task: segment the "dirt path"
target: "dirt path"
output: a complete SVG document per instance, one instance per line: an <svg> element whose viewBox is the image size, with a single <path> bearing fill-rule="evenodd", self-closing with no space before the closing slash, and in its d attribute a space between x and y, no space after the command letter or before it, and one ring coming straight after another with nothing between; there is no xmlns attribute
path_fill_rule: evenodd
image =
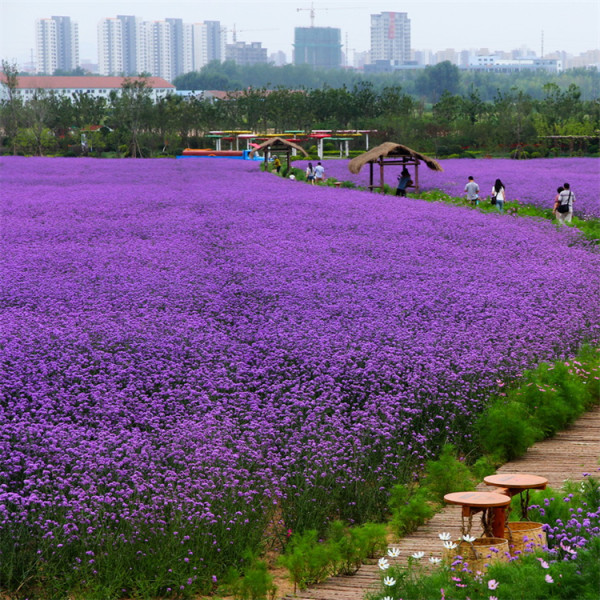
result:
<svg viewBox="0 0 600 600"><path fill-rule="evenodd" d="M528 473L542 476L548 478L550 487L560 488L566 480L578 481L583 479L583 473L598 474L600 454L600 406L582 417L570 428L558 434L554 438L537 443L527 451L526 455L519 459L508 463L499 468L498 473ZM460 537L461 511L460 506L448 506L415 532L391 546L401 549L400 558L390 560L390 562L404 563L411 554L418 551L424 551L426 555L441 556L442 545L437 535L441 532L450 532L454 539ZM367 591L378 588L380 573L376 564L367 564L362 566L356 575L349 577L334 577L323 583L297 593L284 596L284 600L362 600ZM481 483L480 490L488 487Z"/></svg>

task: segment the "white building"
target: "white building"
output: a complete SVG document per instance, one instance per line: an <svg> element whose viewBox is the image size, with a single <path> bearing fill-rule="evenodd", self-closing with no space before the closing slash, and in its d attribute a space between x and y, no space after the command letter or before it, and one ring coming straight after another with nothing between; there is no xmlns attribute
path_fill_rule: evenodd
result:
<svg viewBox="0 0 600 600"><path fill-rule="evenodd" d="M51 75L58 69L65 71L75 70L79 65L79 49L78 24L71 21L70 17L54 16L50 18L37 19L35 23L36 29L36 40L37 72Z"/></svg>
<svg viewBox="0 0 600 600"><path fill-rule="evenodd" d="M411 22L406 13L400 12L383 12L383 13L371 15L371 62L384 61L390 61L390 64L405 64L409 62L411 58Z"/></svg>
<svg viewBox="0 0 600 600"><path fill-rule="evenodd" d="M124 53L123 24L121 20L116 17L111 19L104 19L98 23L98 70L100 75L107 76L124 74Z"/></svg>
<svg viewBox="0 0 600 600"><path fill-rule="evenodd" d="M171 24L165 21L156 21L152 22L144 22L142 26L143 34L143 44L145 44L146 54L146 63L143 70L154 76L163 78L170 82L174 77L174 69L175 57L172 50L173 38L174 37Z"/></svg>
<svg viewBox="0 0 600 600"><path fill-rule="evenodd" d="M469 64L469 69L476 70L494 72L503 72L507 73L525 71L542 71L550 73L558 73L563 70L562 61L554 59L533 58L513 59L502 59L495 55L481 55L472 57Z"/></svg>
<svg viewBox="0 0 600 600"><path fill-rule="evenodd" d="M208 33L206 23L196 23L192 25L192 33L193 55L192 59L193 66L192 70L198 71L209 62L208 55Z"/></svg>
<svg viewBox="0 0 600 600"><path fill-rule="evenodd" d="M18 76L17 91L20 97L26 101L32 98L39 92L51 93L72 98L77 94L90 94L91 96L108 98L113 91L120 93L126 78L122 77L78 76ZM150 97L155 101L160 98L175 92L175 86L158 77L150 77L145 80L150 93ZM0 99L7 93L4 86L0 86ZM0 72L0 81L6 81L5 75Z"/></svg>
<svg viewBox="0 0 600 600"><path fill-rule="evenodd" d="M225 31L218 21L188 24L179 19L167 19L163 21L145 22L136 17L119 15L116 19L103 19L98 25L99 70L102 75L123 75L131 76L147 73L170 81L182 74L200 69L212 60L225 61Z"/></svg>

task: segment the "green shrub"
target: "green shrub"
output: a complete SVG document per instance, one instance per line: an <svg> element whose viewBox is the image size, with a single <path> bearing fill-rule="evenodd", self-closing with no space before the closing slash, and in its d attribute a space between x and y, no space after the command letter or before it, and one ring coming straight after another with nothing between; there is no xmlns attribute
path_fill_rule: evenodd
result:
<svg viewBox="0 0 600 600"><path fill-rule="evenodd" d="M486 456L481 456L471 467L471 471L476 481L482 481L486 476L494 474L501 463L494 461L492 457Z"/></svg>
<svg viewBox="0 0 600 600"><path fill-rule="evenodd" d="M334 545L319 542L316 530L309 530L299 534L293 534L284 554L279 557L279 563L288 570L295 588L304 589L308 586L325 580L332 572L333 566L339 561L338 548Z"/></svg>
<svg viewBox="0 0 600 600"><path fill-rule="evenodd" d="M273 582L273 576L269 573L267 565L264 561L253 560L252 564L247 570L244 576L236 581L233 585L233 596L235 600L272 600L276 597L277 587Z"/></svg>
<svg viewBox="0 0 600 600"><path fill-rule="evenodd" d="M525 407L514 400L500 403L492 404L481 416L475 424L476 434L483 452L492 457L503 462L512 460L524 454L530 446L541 438L541 432L531 421Z"/></svg>
<svg viewBox="0 0 600 600"><path fill-rule="evenodd" d="M428 489L430 498L436 502L442 503L445 494L457 491L473 490L475 487L475 482L468 466L463 462L456 458L456 448L452 445L448 444L443 447L438 459L434 461L428 461L426 464L425 476L420 485Z"/></svg>
<svg viewBox="0 0 600 600"><path fill-rule="evenodd" d="M544 437L550 437L572 423L579 415L583 413L589 401L586 385L579 377L569 375L569 367L564 362L560 361L551 366L541 364L536 371L528 374L528 384L520 386L519 390L512 394L516 400L525 405L530 416L543 433Z"/></svg>
<svg viewBox="0 0 600 600"><path fill-rule="evenodd" d="M430 494L427 489L413 485L398 484L393 487L390 496L389 505L391 512L391 524L396 534L401 537L415 530L433 516L436 512L436 508L430 501Z"/></svg>
<svg viewBox="0 0 600 600"><path fill-rule="evenodd" d="M349 528L343 522L338 520L331 523L328 532L328 544L335 546L336 550L332 555L337 556L337 562L333 569L333 574L340 575L353 575L368 557L373 557L383 552L387 546L386 533L386 525L370 523L354 528Z"/></svg>

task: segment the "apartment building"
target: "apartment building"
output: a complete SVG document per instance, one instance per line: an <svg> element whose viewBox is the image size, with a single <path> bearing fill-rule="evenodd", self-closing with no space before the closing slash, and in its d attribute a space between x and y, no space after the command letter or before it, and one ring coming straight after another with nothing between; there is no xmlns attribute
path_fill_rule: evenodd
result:
<svg viewBox="0 0 600 600"><path fill-rule="evenodd" d="M58 69L65 71L75 70L79 65L79 47L78 24L72 21L70 17L54 16L50 18L37 19L35 23L36 29L36 73L52 75Z"/></svg>
<svg viewBox="0 0 600 600"><path fill-rule="evenodd" d="M325 27L297 27L294 31L294 65L307 64L315 68L334 69L340 68L342 64L341 37L341 30L337 28Z"/></svg>
<svg viewBox="0 0 600 600"><path fill-rule="evenodd" d="M411 22L406 12L383 12L379 14L371 14L371 53L370 57L372 64L381 61L387 61L392 65L401 65L409 63L411 56Z"/></svg>
<svg viewBox="0 0 600 600"><path fill-rule="evenodd" d="M180 19L169 18L162 21L143 21L137 17L120 15L116 19L112 18L103 19L98 25L98 39L99 71L101 75L125 75L130 76L146 73L171 81L180 75L191 71L198 70L212 60L225 61L225 32L218 21L189 24Z"/></svg>

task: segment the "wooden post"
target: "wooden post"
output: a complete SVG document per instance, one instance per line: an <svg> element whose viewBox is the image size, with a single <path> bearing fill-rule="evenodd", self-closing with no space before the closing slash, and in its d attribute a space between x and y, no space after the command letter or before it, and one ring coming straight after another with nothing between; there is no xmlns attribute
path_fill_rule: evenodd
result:
<svg viewBox="0 0 600 600"><path fill-rule="evenodd" d="M382 157L381 156L379 160L380 168L380 193L384 194L384 165Z"/></svg>
<svg viewBox="0 0 600 600"><path fill-rule="evenodd" d="M506 518L506 507L495 507L491 509L492 511L492 533L495 538L504 538L504 533Z"/></svg>
<svg viewBox="0 0 600 600"><path fill-rule="evenodd" d="M419 181L418 170L419 162L417 159L415 162L415 179L414 183L415 187L415 192L418 193L419 191Z"/></svg>
<svg viewBox="0 0 600 600"><path fill-rule="evenodd" d="M374 185L374 171L373 167L374 165L373 161L369 161L369 168L370 172L369 185L370 191L373 192L374 190L373 183Z"/></svg>

